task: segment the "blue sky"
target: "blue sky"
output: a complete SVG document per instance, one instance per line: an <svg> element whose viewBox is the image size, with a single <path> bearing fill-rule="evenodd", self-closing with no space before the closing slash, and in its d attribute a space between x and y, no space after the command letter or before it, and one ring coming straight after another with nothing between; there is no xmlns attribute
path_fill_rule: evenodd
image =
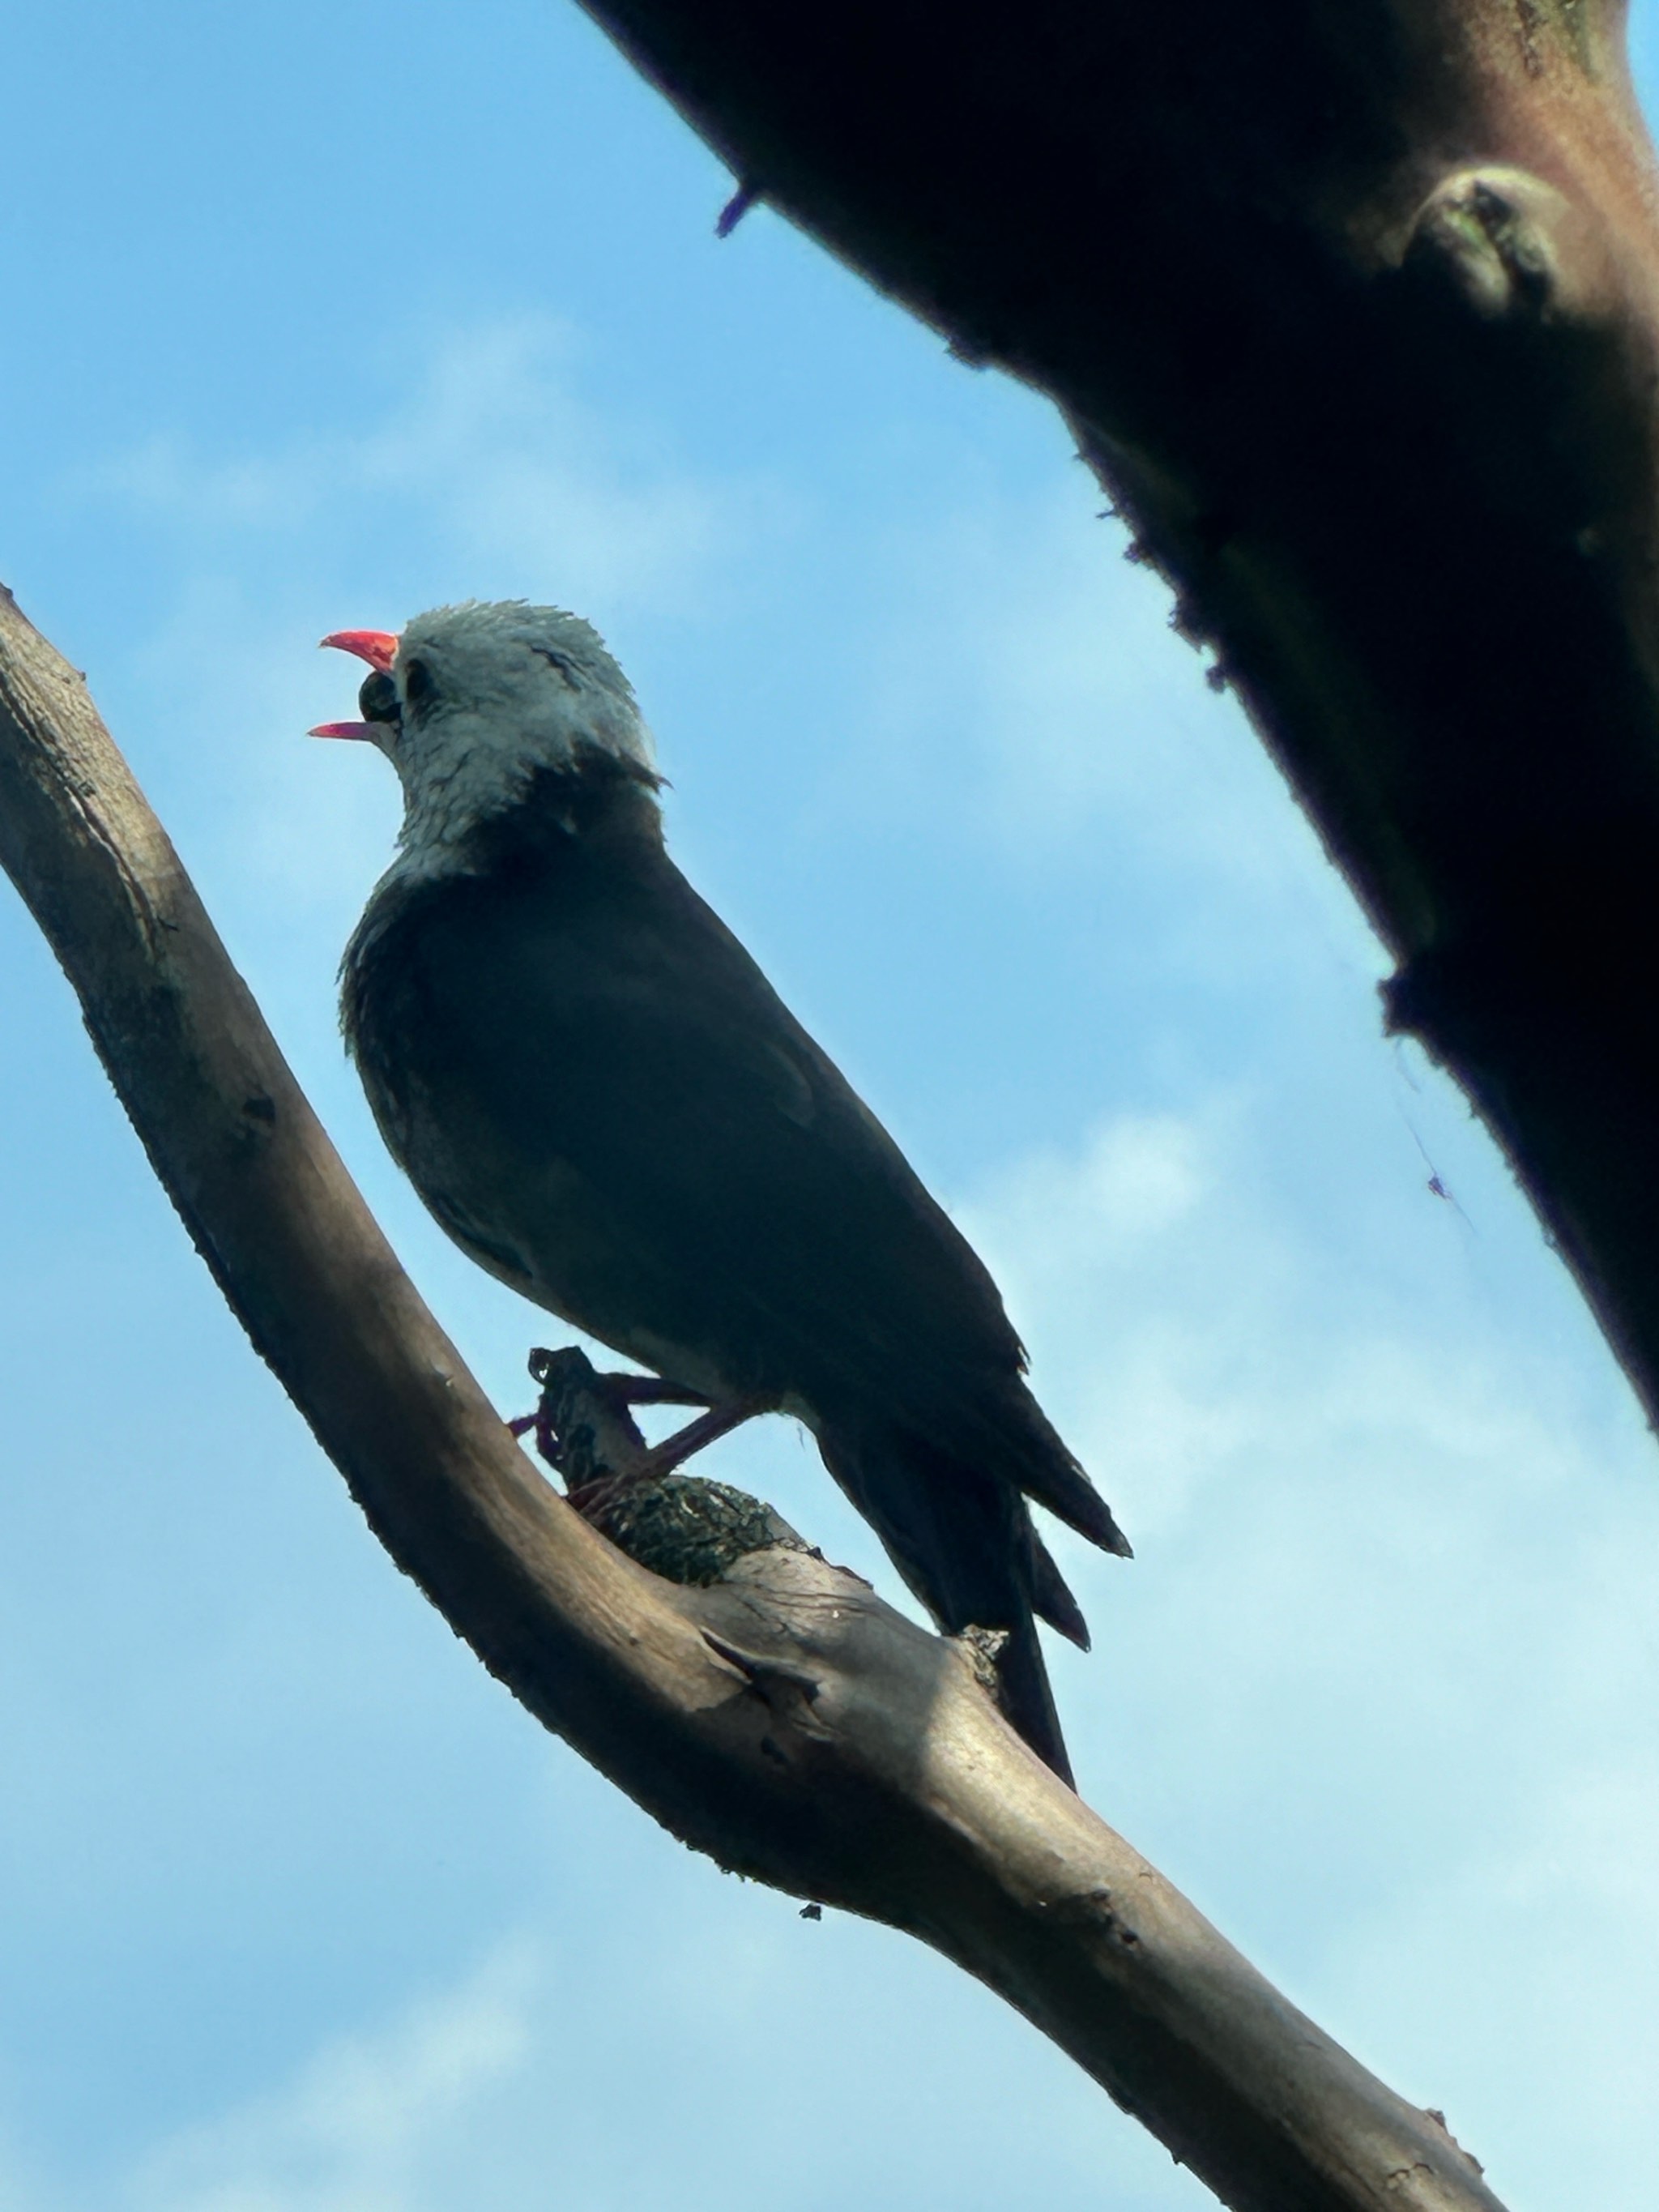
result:
<svg viewBox="0 0 1659 2212"><path fill-rule="evenodd" d="M1037 1385L1137 1542L1127 1568L1057 1540L1097 1629L1094 1656L1054 1661L1085 1793L1326 2027L1410 2097L1443 2108L1511 2208L1648 2206L1657 2159L1659 1454L1492 1149L1421 1057L1379 1036L1376 949L1231 702L1213 697L1049 413L1028 394L973 372L763 210L715 243L729 179L571 9L525 5L60 6L11 15L0 210L10 282L0 369L0 573L90 681L306 1082L416 1275L507 1412L529 1403L522 1358L544 1326L447 1248L380 1153L335 1032L333 966L397 821L385 763L301 734L350 706L350 674L314 640L464 595L546 598L590 614L633 673L669 773L674 849L981 1243L1034 1350ZM144 1165L33 927L7 895L0 970L0 1382L9 1445L0 1510L0 2198L9 2212L701 2212L940 2203L1172 2212L1209 2197L1025 2025L917 1946L836 1915L819 1923L685 1855L518 1711L389 1565L222 1305ZM875 1547L782 1423L736 1438L720 1463L890 1589Z"/></svg>

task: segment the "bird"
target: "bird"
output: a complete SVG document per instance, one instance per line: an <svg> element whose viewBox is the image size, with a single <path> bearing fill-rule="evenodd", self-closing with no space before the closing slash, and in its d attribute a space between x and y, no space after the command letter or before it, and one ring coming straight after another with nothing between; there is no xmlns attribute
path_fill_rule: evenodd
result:
<svg viewBox="0 0 1659 2212"><path fill-rule="evenodd" d="M1109 1554L1131 1555L1111 1511L1028 1387L1025 1352L988 1269L887 1132L667 854L653 743L624 672L584 618L526 602L467 602L417 615L400 632L337 630L321 641L368 662L356 720L319 725L314 735L369 741L390 759L401 781L404 814L392 863L374 889L341 961L341 1026L383 1138L435 1220L474 1261L530 1300L660 1377L662 1393L707 1409L671 1443L681 1456L759 1412L793 1413L939 1627L993 1638L1004 1714L1062 1779L1073 1776L1033 1615L1087 1650L1087 1625L1030 1516L1033 1500Z"/></svg>

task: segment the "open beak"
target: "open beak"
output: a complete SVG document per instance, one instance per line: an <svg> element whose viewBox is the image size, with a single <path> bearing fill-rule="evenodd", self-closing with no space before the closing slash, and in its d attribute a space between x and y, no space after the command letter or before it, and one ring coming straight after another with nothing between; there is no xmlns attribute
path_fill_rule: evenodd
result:
<svg viewBox="0 0 1659 2212"><path fill-rule="evenodd" d="M395 635L369 630L341 630L325 636L319 642L320 648L336 648L355 654L380 672L389 672L394 662L398 641Z"/></svg>
<svg viewBox="0 0 1659 2212"><path fill-rule="evenodd" d="M320 647L345 650L367 662L373 669L383 673L389 672L395 659L398 641L395 635L370 630L343 630L327 635L320 641ZM307 733L321 738L379 742L384 728L366 721L337 721L316 726Z"/></svg>

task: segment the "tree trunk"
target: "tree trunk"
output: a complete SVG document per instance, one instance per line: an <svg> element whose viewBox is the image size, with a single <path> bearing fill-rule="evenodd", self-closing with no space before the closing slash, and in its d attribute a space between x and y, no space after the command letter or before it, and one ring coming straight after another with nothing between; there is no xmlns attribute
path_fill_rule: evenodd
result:
<svg viewBox="0 0 1659 2212"><path fill-rule="evenodd" d="M1155 8L1109 0L993 0L948 21L923 0L802 9L758 0L586 0L592 12L755 192L940 330L963 359L1002 366L1056 398L1149 558L1175 586L1176 626L1212 655L1211 680L1234 686L1395 961L1387 1014L1450 1068L1499 1139L1650 1412L1659 1416L1659 612L1654 589L1659 239L1654 166L1627 78L1620 0L1196 0Z"/></svg>

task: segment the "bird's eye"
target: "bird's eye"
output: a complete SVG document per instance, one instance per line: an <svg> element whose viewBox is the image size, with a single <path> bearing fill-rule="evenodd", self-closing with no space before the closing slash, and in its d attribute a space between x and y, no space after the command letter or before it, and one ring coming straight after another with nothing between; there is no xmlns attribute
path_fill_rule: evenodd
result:
<svg viewBox="0 0 1659 2212"><path fill-rule="evenodd" d="M360 688L359 697L360 714L365 721L397 724L400 718L400 707L396 686L388 672L376 669L368 676Z"/></svg>
<svg viewBox="0 0 1659 2212"><path fill-rule="evenodd" d="M428 665L423 659L416 659L409 662L403 671L403 697L407 703L417 708L425 706L436 694L437 687Z"/></svg>

